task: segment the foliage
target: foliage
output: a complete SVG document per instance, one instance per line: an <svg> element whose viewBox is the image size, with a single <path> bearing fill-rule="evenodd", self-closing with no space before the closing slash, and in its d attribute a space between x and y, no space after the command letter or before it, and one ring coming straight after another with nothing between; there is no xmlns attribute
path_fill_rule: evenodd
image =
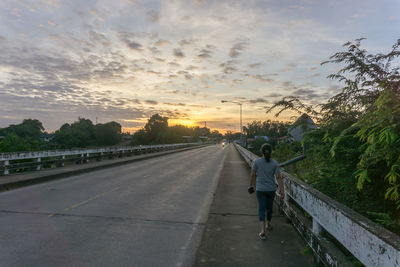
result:
<svg viewBox="0 0 400 267"><path fill-rule="evenodd" d="M267 143L266 139L262 137L258 137L254 140L251 151L257 155L261 156L261 151L260 153L261 146L265 143Z"/></svg>
<svg viewBox="0 0 400 267"><path fill-rule="evenodd" d="M71 124L66 123L60 127L60 129L55 132L54 141L58 144L63 148L83 147L88 146L95 146L95 135L94 126L91 120L82 118L78 118L78 121Z"/></svg>
<svg viewBox="0 0 400 267"><path fill-rule="evenodd" d="M132 143L136 145L157 144L179 143L191 141L192 142L196 142L200 140L211 139L222 139L222 134L215 130L211 132L209 128L203 127L187 127L182 125L168 126L168 117L164 117L158 114L153 114L149 119L145 126L141 129L134 133Z"/></svg>
<svg viewBox="0 0 400 267"><path fill-rule="evenodd" d="M103 124L96 124L94 128L95 131L96 145L106 146L110 146L119 144L121 141L122 134L121 133L121 125L118 123L113 121Z"/></svg>
<svg viewBox="0 0 400 267"><path fill-rule="evenodd" d="M9 134L5 137L6 138L0 140L0 152L11 152L24 151L28 151L32 150L32 146L28 141L27 139L18 137L18 136L13 133Z"/></svg>
<svg viewBox="0 0 400 267"><path fill-rule="evenodd" d="M91 146L103 146L116 145L120 143L121 139L121 125L116 122L110 122L105 124L101 124L93 125L92 121L88 119L82 118L78 118L78 121L71 124L66 123L61 126L60 129L55 132L54 137L54 142L62 148L86 147Z"/></svg>
<svg viewBox="0 0 400 267"><path fill-rule="evenodd" d="M20 124L15 125L13 124L6 128L0 129L0 136L5 136L0 142L0 152L7 152L24 151L39 150L42 142L41 138L44 133L44 128L42 124L39 120L35 119L26 119Z"/></svg>
<svg viewBox="0 0 400 267"><path fill-rule="evenodd" d="M307 159L291 167L297 176L306 181L318 189L352 208L368 216L379 223L379 216L372 216L371 211L381 214L387 214L385 226L399 233L400 227L400 110L400 75L398 66L392 66L399 53L400 40L394 45L389 53L368 54L365 50L360 48L362 39L358 39L354 43L350 42L344 44L346 51L334 54L329 60L321 64L334 63L345 64L340 71L327 77L344 82L345 86L340 93L332 97L324 104L314 106L303 104L297 97L287 97L276 103L268 109L268 113L279 106L278 115L285 110L294 110L300 113L307 112L318 123L319 129L306 134L302 144L307 145ZM278 145L278 154L281 156L286 153L288 159L299 153L297 148Z"/></svg>

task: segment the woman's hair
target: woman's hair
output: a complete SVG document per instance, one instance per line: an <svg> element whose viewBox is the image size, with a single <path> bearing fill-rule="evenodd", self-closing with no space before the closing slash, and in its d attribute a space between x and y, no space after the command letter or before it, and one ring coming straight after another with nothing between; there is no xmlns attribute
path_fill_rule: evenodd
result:
<svg viewBox="0 0 400 267"><path fill-rule="evenodd" d="M261 146L260 151L263 155L266 161L269 162L270 162L272 150L272 146L270 144L266 143L265 143Z"/></svg>

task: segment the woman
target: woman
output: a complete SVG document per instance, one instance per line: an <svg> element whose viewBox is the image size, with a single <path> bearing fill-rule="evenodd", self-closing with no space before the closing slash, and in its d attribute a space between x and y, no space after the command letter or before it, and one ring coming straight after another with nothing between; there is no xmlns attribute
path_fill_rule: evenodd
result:
<svg viewBox="0 0 400 267"><path fill-rule="evenodd" d="M283 183L281 178L279 164L273 159L271 159L272 148L270 144L263 144L260 151L264 156L255 160L252 167L251 172L250 188L249 192L252 190L250 189L256 187L256 193L258 201L258 212L261 229L259 236L262 240L266 238L266 230L271 230L272 228L271 224L272 214L273 202L277 188L276 180L278 181L280 190L280 195L282 199L284 195ZM267 224L265 221L265 211L267 215Z"/></svg>

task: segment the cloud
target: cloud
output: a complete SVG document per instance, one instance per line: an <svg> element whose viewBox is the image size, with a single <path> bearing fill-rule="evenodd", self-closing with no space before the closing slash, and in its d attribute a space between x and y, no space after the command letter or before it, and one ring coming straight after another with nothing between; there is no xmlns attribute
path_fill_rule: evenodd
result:
<svg viewBox="0 0 400 267"><path fill-rule="evenodd" d="M208 3L204 0L194 0L194 3L197 5L202 6L207 4Z"/></svg>
<svg viewBox="0 0 400 267"><path fill-rule="evenodd" d="M306 77L308 79L316 77L320 77L322 75L318 73L316 73L311 75L310 75Z"/></svg>
<svg viewBox="0 0 400 267"><path fill-rule="evenodd" d="M166 102L162 104L173 106L186 106L186 104L182 103L170 103Z"/></svg>
<svg viewBox="0 0 400 267"><path fill-rule="evenodd" d="M162 52L156 47L149 47L151 48L147 48L152 52L150 53L157 55L155 54L159 54Z"/></svg>
<svg viewBox="0 0 400 267"><path fill-rule="evenodd" d="M265 97L270 98L283 97L283 95L281 94L276 93L272 93L270 94L265 96Z"/></svg>
<svg viewBox="0 0 400 267"><path fill-rule="evenodd" d="M158 22L161 18L161 16L159 12L153 11L149 11L147 14L148 19L152 22Z"/></svg>
<svg viewBox="0 0 400 267"><path fill-rule="evenodd" d="M256 80L263 82L274 82L274 79L269 78L270 75L266 74L262 75L251 75L249 76Z"/></svg>
<svg viewBox="0 0 400 267"><path fill-rule="evenodd" d="M162 39L158 39L154 44L156 46L162 46L166 45L171 44L171 42L167 40Z"/></svg>
<svg viewBox="0 0 400 267"><path fill-rule="evenodd" d="M190 80L194 78L194 76L188 72L186 71L180 71L176 73L183 75L186 80Z"/></svg>
<svg viewBox="0 0 400 267"><path fill-rule="evenodd" d="M242 52L247 46L248 45L247 41L240 41L236 43L231 47L229 54L230 57L235 58L239 57Z"/></svg>
<svg viewBox="0 0 400 267"><path fill-rule="evenodd" d="M158 102L154 100L145 100L144 102L151 105L158 105Z"/></svg>
<svg viewBox="0 0 400 267"><path fill-rule="evenodd" d="M250 64L247 66L251 69L257 69L264 65L264 63L252 63L254 64Z"/></svg>
<svg viewBox="0 0 400 267"><path fill-rule="evenodd" d="M201 53L197 55L197 57L205 59L206 58L210 58L211 56L212 51L211 50L203 49L199 52Z"/></svg>
<svg viewBox="0 0 400 267"><path fill-rule="evenodd" d="M132 41L126 40L125 42L128 47L133 50L140 51L142 51L142 46L141 44L134 41Z"/></svg>
<svg viewBox="0 0 400 267"><path fill-rule="evenodd" d="M287 64L285 68L282 70L280 71L285 72L290 72L297 67L297 64L293 63L288 63L290 64Z"/></svg>
<svg viewBox="0 0 400 267"><path fill-rule="evenodd" d="M179 42L180 46L190 46L194 44L195 44L196 40L194 39L183 39Z"/></svg>
<svg viewBox="0 0 400 267"><path fill-rule="evenodd" d="M143 50L143 46L139 43L133 40L134 38L138 38L137 37L135 34L122 32L121 34L120 32L120 37L121 41L123 41L130 49L135 50L139 52L140 52Z"/></svg>
<svg viewBox="0 0 400 267"><path fill-rule="evenodd" d="M167 61L165 59L159 58L158 57L153 59L157 60L155 61L162 62L160 63Z"/></svg>
<svg viewBox="0 0 400 267"><path fill-rule="evenodd" d="M173 67L180 67L181 65L179 63L173 62L172 61L167 64Z"/></svg>
<svg viewBox="0 0 400 267"><path fill-rule="evenodd" d="M235 60L230 60L224 63L219 64L219 67L222 68L223 68L223 72L226 74L232 74L234 72L238 71L237 67L236 69L236 64L239 63Z"/></svg>
<svg viewBox="0 0 400 267"><path fill-rule="evenodd" d="M267 100L262 98L256 98L258 99L254 99L247 101L252 104L262 103L266 104L264 103L269 103L271 102Z"/></svg>
<svg viewBox="0 0 400 267"><path fill-rule="evenodd" d="M182 58L185 57L185 56L181 49L177 48L176 47L173 51L173 55L176 57Z"/></svg>

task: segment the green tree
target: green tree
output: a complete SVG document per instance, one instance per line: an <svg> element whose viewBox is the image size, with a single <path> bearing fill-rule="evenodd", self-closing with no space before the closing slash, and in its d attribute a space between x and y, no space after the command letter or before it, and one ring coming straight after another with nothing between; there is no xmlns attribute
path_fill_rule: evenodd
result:
<svg viewBox="0 0 400 267"><path fill-rule="evenodd" d="M13 152L24 151L28 151L32 150L32 146L28 141L27 139L18 137L15 133L10 133L4 138L0 140L0 152Z"/></svg>
<svg viewBox="0 0 400 267"><path fill-rule="evenodd" d="M42 124L39 120L35 119L26 119L20 124L15 125L13 124L6 128L0 129L0 135L6 137L3 141L2 150L4 152L16 151L20 151L39 150L42 143L41 138L44 133L44 128Z"/></svg>
<svg viewBox="0 0 400 267"><path fill-rule="evenodd" d="M165 143L167 135L168 127L168 117L164 117L158 114L153 114L150 118L144 127L145 130L149 137L149 139L150 143L157 144Z"/></svg>
<svg viewBox="0 0 400 267"><path fill-rule="evenodd" d="M67 123L61 126L59 130L56 131L54 139L57 144L65 148L82 147L92 146L96 145L96 139L94 126L91 120L78 117L78 121L71 124Z"/></svg>
<svg viewBox="0 0 400 267"><path fill-rule="evenodd" d="M298 169L300 177L306 180L333 197L366 215L381 213L387 213L389 217L398 220L400 213L400 116L400 78L399 67L395 63L400 54L400 39L388 53L368 54L361 46L362 38L358 40L344 44L346 51L334 54L326 63L343 64L343 68L328 77L332 79L337 79L345 84L341 92L329 99L327 103L315 107L303 104L297 97L287 97L278 102L267 111L277 107L281 108L277 115L287 109L308 113L318 122L319 130L306 134L303 142L310 144L307 154L307 159L296 165L302 165L303 169ZM392 229L400 231L400 222L394 224L386 223L386 226L391 225Z"/></svg>
<svg viewBox="0 0 400 267"><path fill-rule="evenodd" d="M96 145L101 146L110 146L119 144L121 141L122 136L121 131L121 126L119 123L112 121L114 122L110 122L103 124L96 124L94 128L95 131Z"/></svg>

